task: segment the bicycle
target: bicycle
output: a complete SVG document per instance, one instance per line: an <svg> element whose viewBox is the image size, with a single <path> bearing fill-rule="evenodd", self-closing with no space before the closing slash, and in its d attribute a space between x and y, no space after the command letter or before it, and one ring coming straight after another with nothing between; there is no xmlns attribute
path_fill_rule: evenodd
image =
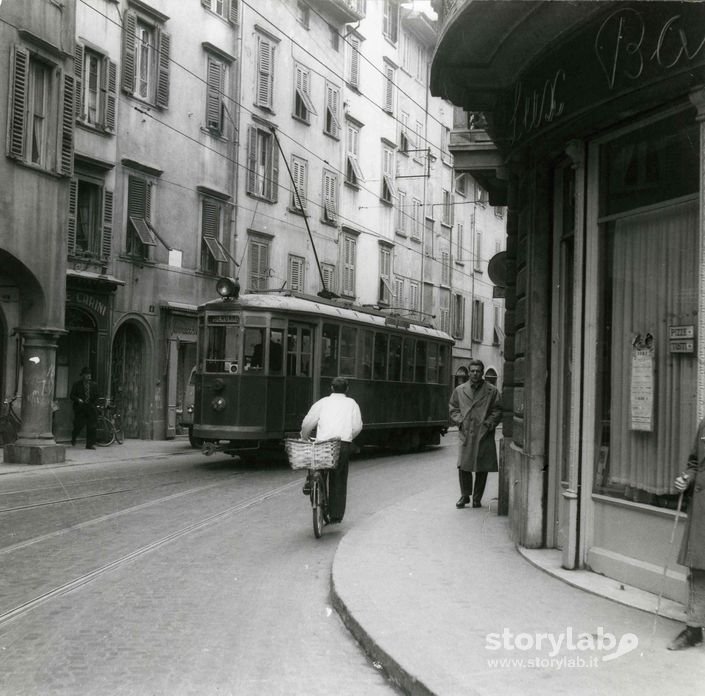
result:
<svg viewBox="0 0 705 696"><path fill-rule="evenodd" d="M340 439L322 441L295 439L290 439L285 440L285 447L292 469L307 469L310 483L310 497L314 535L316 539L321 537L323 528L329 521L328 509L329 491L329 472L337 466L340 449Z"/></svg>
<svg viewBox="0 0 705 696"><path fill-rule="evenodd" d="M121 414L117 411L112 403L109 399L100 398L96 406L98 413L96 428L96 444L102 447L106 447L115 442L122 445L124 440L124 435L121 422Z"/></svg>
<svg viewBox="0 0 705 696"><path fill-rule="evenodd" d="M2 403L2 408L0 412L0 442L2 445L14 443L17 440L22 421L20 417L15 411L13 407L13 402L19 397L16 395L11 398L5 399Z"/></svg>

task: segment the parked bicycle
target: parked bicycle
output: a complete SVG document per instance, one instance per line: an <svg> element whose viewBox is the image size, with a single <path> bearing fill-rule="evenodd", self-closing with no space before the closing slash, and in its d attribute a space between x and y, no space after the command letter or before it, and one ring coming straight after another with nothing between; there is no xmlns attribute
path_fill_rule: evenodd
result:
<svg viewBox="0 0 705 696"><path fill-rule="evenodd" d="M108 446L115 442L123 445L124 437L121 420L121 415L112 402L108 399L104 398L99 398L96 406L98 413L96 432L96 445L104 447Z"/></svg>
<svg viewBox="0 0 705 696"><path fill-rule="evenodd" d="M292 469L307 469L310 483L310 498L312 513L314 536L320 539L323 528L329 521L328 509L329 491L329 472L337 466L340 449L340 439L321 441L298 439L287 439L284 444Z"/></svg>
<svg viewBox="0 0 705 696"><path fill-rule="evenodd" d="M19 415L14 409L13 402L19 397L16 395L11 398L5 399L2 403L2 407L0 410L0 442L2 445L14 443L17 440L22 421Z"/></svg>

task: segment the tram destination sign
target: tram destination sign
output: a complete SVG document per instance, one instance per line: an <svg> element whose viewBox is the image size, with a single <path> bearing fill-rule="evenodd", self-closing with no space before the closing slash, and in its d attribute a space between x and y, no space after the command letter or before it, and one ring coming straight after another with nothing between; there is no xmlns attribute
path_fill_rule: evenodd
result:
<svg viewBox="0 0 705 696"><path fill-rule="evenodd" d="M210 324L240 324L240 316L235 314L219 314L217 315L210 315L208 319Z"/></svg>

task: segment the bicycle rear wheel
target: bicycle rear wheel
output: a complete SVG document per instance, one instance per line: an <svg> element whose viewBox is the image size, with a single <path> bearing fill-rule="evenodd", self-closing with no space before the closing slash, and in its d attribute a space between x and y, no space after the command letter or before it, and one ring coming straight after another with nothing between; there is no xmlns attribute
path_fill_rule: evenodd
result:
<svg viewBox="0 0 705 696"><path fill-rule="evenodd" d="M96 443L98 446L105 447L111 445L115 438L113 427L111 422L105 416L99 416L97 421L96 434Z"/></svg>

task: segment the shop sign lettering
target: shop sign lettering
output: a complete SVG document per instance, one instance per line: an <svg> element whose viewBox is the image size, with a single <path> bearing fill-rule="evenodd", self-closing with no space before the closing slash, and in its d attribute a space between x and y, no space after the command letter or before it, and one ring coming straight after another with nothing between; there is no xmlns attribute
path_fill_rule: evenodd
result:
<svg viewBox="0 0 705 696"><path fill-rule="evenodd" d="M108 310L107 305L98 298L92 295L85 293L78 292L74 293L70 293L68 299L74 303L81 304L90 308L97 314L101 316L105 316Z"/></svg>
<svg viewBox="0 0 705 696"><path fill-rule="evenodd" d="M511 122L514 140L523 133L537 129L544 125L552 122L564 112L564 102L559 99L559 86L566 80L565 70L559 68L552 77L546 80L540 88L531 90L527 93L522 82L518 82L515 89L513 111Z"/></svg>

